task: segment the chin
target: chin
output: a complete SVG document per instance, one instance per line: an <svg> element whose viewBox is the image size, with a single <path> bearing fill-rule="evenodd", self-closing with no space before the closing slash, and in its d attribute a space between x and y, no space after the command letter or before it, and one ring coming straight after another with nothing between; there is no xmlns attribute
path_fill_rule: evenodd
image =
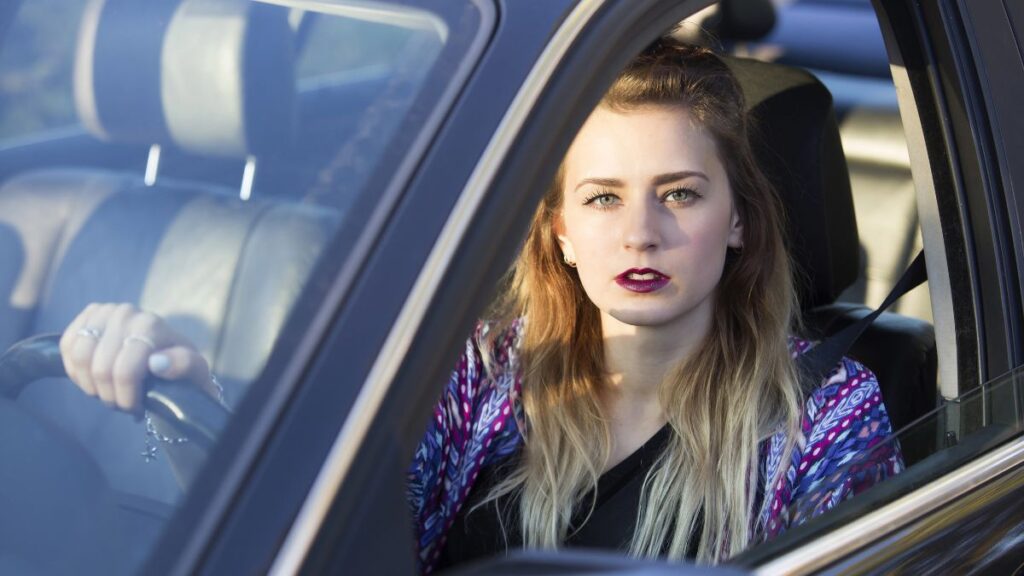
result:
<svg viewBox="0 0 1024 576"><path fill-rule="evenodd" d="M666 324L678 316L677 314L672 314L668 311L663 309L657 310L645 310L641 309L637 310L621 309L619 310L612 310L608 312L611 317L625 324L638 327L654 327Z"/></svg>

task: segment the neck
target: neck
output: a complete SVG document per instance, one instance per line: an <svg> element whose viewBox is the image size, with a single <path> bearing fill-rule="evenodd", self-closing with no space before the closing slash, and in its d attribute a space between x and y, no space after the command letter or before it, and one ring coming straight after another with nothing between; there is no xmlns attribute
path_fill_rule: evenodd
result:
<svg viewBox="0 0 1024 576"><path fill-rule="evenodd" d="M710 330L712 311L709 301L670 323L651 326L626 324L610 315L602 313L602 331L606 374L608 378L610 396L619 400L656 401L660 384L669 373L693 354Z"/></svg>
<svg viewBox="0 0 1024 576"><path fill-rule="evenodd" d="M608 417L612 443L609 458L604 467L605 471L632 453L664 425L667 417L661 405L659 394L660 384L670 372L692 355L708 332L711 320L710 306L702 305L672 323L649 326L627 324L610 315L602 314L602 328L607 386L602 389L600 400Z"/></svg>

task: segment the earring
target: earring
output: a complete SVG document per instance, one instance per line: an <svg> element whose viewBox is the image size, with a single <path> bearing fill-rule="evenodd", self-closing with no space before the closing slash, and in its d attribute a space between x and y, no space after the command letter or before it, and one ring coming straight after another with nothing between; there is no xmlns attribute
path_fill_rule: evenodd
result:
<svg viewBox="0 0 1024 576"><path fill-rule="evenodd" d="M563 258L566 265L575 269L577 265L575 261L570 259L568 255L563 255Z"/></svg>

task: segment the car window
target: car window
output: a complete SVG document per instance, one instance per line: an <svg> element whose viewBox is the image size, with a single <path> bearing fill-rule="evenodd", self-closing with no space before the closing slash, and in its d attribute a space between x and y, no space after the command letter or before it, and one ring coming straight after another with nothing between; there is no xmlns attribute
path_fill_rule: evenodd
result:
<svg viewBox="0 0 1024 576"><path fill-rule="evenodd" d="M715 36L708 43L742 57L752 57L807 71L828 88L849 181L857 229L860 266L836 300L807 306L805 320L812 339L823 339L880 305L922 247L910 158L877 17L868 3L823 3L807 2L780 6L778 27L760 42L732 42ZM831 469L814 471L824 480L794 500L811 508L790 510L786 517L803 519L824 510L819 520L791 533L787 542L810 542L821 533L822 522L847 522L903 494L924 481L944 475L992 444L979 445L975 439L993 428L961 427L957 405L974 405L975 399L965 397L939 409L935 340L927 284L902 297L846 354L874 371L883 393L865 399L863 389L844 399L849 390L831 390L837 397L823 399L820 405L808 401L810 413L835 418L829 440L842 433L849 423L866 418L859 404L875 413L873 425L891 427L894 432L884 440L865 429L862 438L847 438L840 446L828 447L823 435L807 442L824 442L830 451L850 450L858 456L819 465ZM884 480L877 462L892 461L894 453L900 461L895 479ZM843 503L830 501L851 486L859 487L876 486ZM846 371L854 366L848 363L833 379L862 378ZM837 49L825 50L840 31L844 36ZM879 413L878 400L884 401L888 412Z"/></svg>
<svg viewBox="0 0 1024 576"><path fill-rule="evenodd" d="M179 0L151 3L110 0L22 1L0 50L0 288L0 347L41 354L47 366L3 381L5 491L23 502L3 526L20 526L22 537L0 536L0 572L125 572L137 567L183 500L224 426L249 426L230 417L272 358L287 359L299 338L279 338L284 325L310 321L291 318L293 310L314 314L388 187L423 150L413 144L437 123L441 102L476 33L474 19L452 17L467 6L453 2L368 2L360 0ZM114 410L56 373L63 371L57 338L90 303L120 308L124 314L152 313L207 363L215 379L181 398L182 385L148 397L146 417ZM176 345L125 329L115 338L101 326L84 325L71 335L157 350ZM19 445L31 445L47 462L21 470ZM67 519L75 507L85 507L92 525ZM38 335L50 336L19 348L14 345ZM26 358L7 355L8 368Z"/></svg>
<svg viewBox="0 0 1024 576"><path fill-rule="evenodd" d="M850 173L864 265L855 284L842 295L842 304L850 304L863 313L878 305L922 246L910 158L884 48L870 4L863 1L791 3L795 11L807 7L809 16L791 38L771 37L763 47L725 45L747 55L753 54L809 70L829 88L834 96L845 160ZM873 481L860 466L875 453L902 454L901 474L846 502L835 502L836 508L782 537L790 545L811 545L829 528L849 523L969 462L1019 432L1021 407L1016 375L1010 375L962 395L939 395L934 328L931 324L931 298L925 287L899 301L892 315L882 316L875 325L879 330L865 335L862 342L884 354L873 358L865 350L851 350L848 354L877 372L895 434L880 442L874 437L865 438L860 457L840 463L826 474L834 480ZM801 59L799 50L787 52L788 40L825 46L832 42L838 50L811 52L817 59ZM809 503L825 502L836 485L824 484L821 489L803 495ZM848 32L851 20L873 29L859 30L835 43L833 33ZM843 323L826 324L817 337L822 338L839 330ZM905 328L909 341L891 338L890 327L898 334ZM866 37L877 43L863 51L860 43ZM943 300L966 295L934 293ZM831 6L836 9L830 13L811 13ZM871 399L869 408L877 408L877 400ZM946 382L955 391L958 382Z"/></svg>

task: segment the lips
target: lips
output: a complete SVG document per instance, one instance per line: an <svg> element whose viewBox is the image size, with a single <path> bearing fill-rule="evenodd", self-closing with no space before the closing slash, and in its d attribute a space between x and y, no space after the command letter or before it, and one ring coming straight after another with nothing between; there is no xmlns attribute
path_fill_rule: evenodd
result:
<svg viewBox="0 0 1024 576"><path fill-rule="evenodd" d="M615 278L616 283L629 291L637 293L647 293L655 291L663 287L668 284L670 277L654 269L648 268L632 268L622 273Z"/></svg>

